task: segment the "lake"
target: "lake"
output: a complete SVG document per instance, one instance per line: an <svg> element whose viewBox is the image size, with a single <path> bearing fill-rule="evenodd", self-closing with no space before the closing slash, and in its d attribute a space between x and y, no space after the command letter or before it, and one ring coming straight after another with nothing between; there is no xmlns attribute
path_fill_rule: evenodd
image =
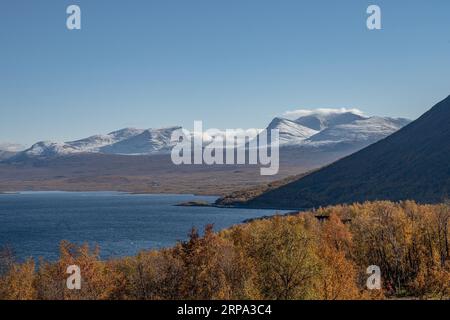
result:
<svg viewBox="0 0 450 320"><path fill-rule="evenodd" d="M213 202L217 197L185 195L138 195L114 192L23 192L16 194L0 194L0 247L7 245L13 248L16 257L20 260L30 257L42 257L48 260L57 260L59 243L62 239L77 243L87 243L100 246L102 258L132 255L143 249L158 248L172 246L179 240L185 240L190 229L194 226L201 229L208 224L213 224L216 231L242 222L247 219L276 214L276 210L262 210L204 207L182 207L174 205L189 201L204 201Z"/></svg>

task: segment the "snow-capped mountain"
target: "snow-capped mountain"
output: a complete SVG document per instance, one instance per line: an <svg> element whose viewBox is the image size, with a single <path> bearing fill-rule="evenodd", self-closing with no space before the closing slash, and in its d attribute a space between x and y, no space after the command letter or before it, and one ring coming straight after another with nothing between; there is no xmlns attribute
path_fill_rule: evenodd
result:
<svg viewBox="0 0 450 320"><path fill-rule="evenodd" d="M400 119L377 117L367 117L357 112L334 110L327 109L327 111L321 110L317 112L305 111L306 114L299 117L294 120L278 117L274 118L267 128L268 130L273 129L278 129L280 136L280 146L288 147L319 148L325 150L334 148L338 145L344 144L347 146L353 144L357 148L371 144L388 136L401 128L410 122L408 119Z"/></svg>
<svg viewBox="0 0 450 320"><path fill-rule="evenodd" d="M100 153L131 155L140 155L170 152L170 151L174 144L171 138L173 132L182 128L180 127L168 127L170 128L152 129L145 130L138 134L122 140L116 143L105 146L99 149Z"/></svg>
<svg viewBox="0 0 450 320"><path fill-rule="evenodd" d="M335 109L321 109L315 112L307 110L299 110L300 116L294 120L290 120L282 118L276 118L271 122L276 125L269 125L268 129L280 127L280 142L281 146L319 148L325 150L334 148L339 145L345 144L346 146L353 145L357 148L361 148L384 138L398 130L410 122L410 120L401 118L375 117L368 117L363 115L359 110Z"/></svg>
<svg viewBox="0 0 450 320"><path fill-rule="evenodd" d="M307 127L300 124L295 121L290 120L278 117L276 117L267 127L268 130L277 129L279 130L280 138L280 144L287 143L299 143L304 140L315 135L320 132L318 131Z"/></svg>
<svg viewBox="0 0 450 320"><path fill-rule="evenodd" d="M81 152L67 144L48 141L43 141L37 143L33 145L28 149L22 152L17 154L14 158L19 157L42 158L53 157L58 156L62 156L78 152Z"/></svg>
<svg viewBox="0 0 450 320"><path fill-rule="evenodd" d="M127 128L112 132L106 135L96 135L80 140L69 142L64 143L73 148L79 152L101 152L103 147L109 146L114 144L141 134L144 130L140 129L130 128Z"/></svg>
<svg viewBox="0 0 450 320"><path fill-rule="evenodd" d="M409 123L409 120L403 119L397 119L377 117L372 117L368 118L363 118L346 123L344 123L328 127L305 141L306 144L320 145L346 142L350 143L355 142L363 142L372 143L382 139L388 136L401 128L405 125Z"/></svg>
<svg viewBox="0 0 450 320"><path fill-rule="evenodd" d="M170 140L172 132L181 128L179 127L172 127L161 129L147 129L147 130L131 128L127 128L112 132L106 135L95 135L84 139L62 143L47 141L38 142L25 151L19 153L11 159L16 160L27 158L49 158L74 154L87 153L121 154L130 155L139 155L169 152L173 143Z"/></svg>
<svg viewBox="0 0 450 320"><path fill-rule="evenodd" d="M321 131L327 128L332 127L343 124L347 124L353 122L357 120L362 120L366 118L362 115L351 112L337 112L327 112L329 113L322 112L312 113L308 115L302 116L296 119L295 122L302 125L315 130Z"/></svg>
<svg viewBox="0 0 450 320"><path fill-rule="evenodd" d="M268 132L274 129L279 131L279 141L280 145L293 144L301 144L305 140L320 132L313 129L302 125L294 121L289 120L284 118L276 117L272 121L267 128Z"/></svg>
<svg viewBox="0 0 450 320"><path fill-rule="evenodd" d="M322 151L341 149L341 145L345 147L345 152L355 151L386 137L398 130L410 122L409 120L378 117L367 117L357 112L326 109L327 111L321 110L316 112L310 111L293 120L281 117L275 117L267 127L269 134L271 129L279 129L280 147L299 148L311 148ZM34 158L41 159L85 153L94 153L128 155L143 155L166 154L170 152L175 143L171 138L174 131L183 129L178 126L159 129L144 129L126 128L103 135L95 135L84 139L62 143L48 141L38 142L25 151L19 152L10 159L15 160ZM208 144L210 140L204 133L203 142ZM226 132L218 131L215 135L225 136Z"/></svg>

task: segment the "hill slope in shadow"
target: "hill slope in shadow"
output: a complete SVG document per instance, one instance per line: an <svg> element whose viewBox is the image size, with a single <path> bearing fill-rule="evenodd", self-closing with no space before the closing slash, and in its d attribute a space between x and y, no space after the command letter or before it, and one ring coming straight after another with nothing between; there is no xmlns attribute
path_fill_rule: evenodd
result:
<svg viewBox="0 0 450 320"><path fill-rule="evenodd" d="M315 207L343 203L361 202L368 200L391 200L396 201L410 199L423 203L434 203L442 201L450 190L450 95L415 121L388 137L360 151L338 161L322 169L274 190L269 191L246 202L245 206L294 209Z"/></svg>

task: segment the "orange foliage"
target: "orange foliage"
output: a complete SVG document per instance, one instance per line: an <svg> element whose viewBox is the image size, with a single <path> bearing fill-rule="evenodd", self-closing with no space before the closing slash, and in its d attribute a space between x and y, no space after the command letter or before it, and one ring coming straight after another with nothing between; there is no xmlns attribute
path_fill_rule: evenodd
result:
<svg viewBox="0 0 450 320"><path fill-rule="evenodd" d="M60 257L56 262L40 261L38 269L32 260L21 264L9 261L0 265L0 299L226 299L323 299L330 300L353 299L378 299L407 296L428 299L450 299L450 212L448 204L434 205L419 205L410 201L395 203L381 201L377 202L329 207L289 216L279 216L236 226L215 234L210 226L206 227L203 237L193 228L187 241L181 242L172 248L140 252L137 256L103 261L98 257L98 249L92 250L86 245L78 246L65 242L61 242ZM67 268L70 264L80 266L82 278L81 290L70 290L66 288ZM366 285L367 275L366 270L371 264L381 268L382 290L367 290Z"/></svg>

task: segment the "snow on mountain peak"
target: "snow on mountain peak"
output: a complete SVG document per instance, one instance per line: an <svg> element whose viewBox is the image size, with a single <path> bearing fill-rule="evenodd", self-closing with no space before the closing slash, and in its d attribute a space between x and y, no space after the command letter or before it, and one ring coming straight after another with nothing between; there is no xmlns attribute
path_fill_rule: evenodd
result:
<svg viewBox="0 0 450 320"><path fill-rule="evenodd" d="M95 135L84 139L68 142L65 143L74 148L79 152L100 152L102 147L108 146L121 141L128 139L137 135L141 134L144 130L140 129L130 128L126 128L109 133L106 135Z"/></svg>
<svg viewBox="0 0 450 320"><path fill-rule="evenodd" d="M284 118L276 117L272 121L267 128L268 131L275 129L279 130L280 143L281 145L288 144L296 144L320 132L312 129L297 123L297 122L289 120Z"/></svg>
<svg viewBox="0 0 450 320"><path fill-rule="evenodd" d="M322 109L308 112L303 111L302 115L294 120L278 117L274 118L268 126L269 134L271 129L279 129L280 146L326 148L344 143L358 145L363 144L367 145L386 137L410 122L409 120L400 118L396 119L379 117L365 117L359 112L346 109ZM174 126L157 129L146 129L126 128L111 132L105 135L94 135L84 139L62 143L47 141L38 142L30 148L15 155L12 159L33 158L47 158L80 153L94 153L132 155L147 155L169 153L176 142L171 139L174 132L183 128L179 126ZM218 132L217 135L225 135L225 132Z"/></svg>
<svg viewBox="0 0 450 320"><path fill-rule="evenodd" d="M382 117L371 117L356 120L348 123L344 123L329 127L308 139L307 143L323 143L360 142L367 142L371 143L377 141L386 137L398 130L409 122L407 119L394 119Z"/></svg>
<svg viewBox="0 0 450 320"><path fill-rule="evenodd" d="M104 147L99 150L103 153L114 154L140 155L169 152L174 142L171 141L172 132L182 128L178 126L171 127L158 129L150 129L144 130L140 133L118 142Z"/></svg>
<svg viewBox="0 0 450 320"><path fill-rule="evenodd" d="M410 120L402 118L395 119L384 117L366 117L359 109L342 109L300 110L284 113L296 119L289 119L278 117L272 120L269 129L275 128L280 130L280 144L285 145L304 147L325 148L336 146L342 143L358 145L368 145L386 137L408 124Z"/></svg>
<svg viewBox="0 0 450 320"><path fill-rule="evenodd" d="M42 141L33 145L28 149L23 152L26 156L33 157L50 157L70 154L71 153L76 152L76 149L66 144L48 141Z"/></svg>
<svg viewBox="0 0 450 320"><path fill-rule="evenodd" d="M182 127L170 127L168 128L142 130L144 129L127 128L112 132L106 135L95 135L84 139L62 143L47 141L42 141L35 144L26 150L17 154L16 159L24 157L33 158L46 158L83 153L97 153L120 154L152 154L160 152L167 152L170 148L172 144L171 139L171 135L173 131Z"/></svg>
<svg viewBox="0 0 450 320"><path fill-rule="evenodd" d="M330 113L326 114L318 113L313 113L309 115L301 116L294 121L309 128L320 131L333 126L350 123L357 120L367 119L362 115L350 112L344 112L342 113Z"/></svg>
<svg viewBox="0 0 450 320"><path fill-rule="evenodd" d="M121 140L129 138L133 136L135 136L142 133L144 131L143 129L131 128L125 128L115 131L114 131L108 134L108 136L111 136Z"/></svg>

